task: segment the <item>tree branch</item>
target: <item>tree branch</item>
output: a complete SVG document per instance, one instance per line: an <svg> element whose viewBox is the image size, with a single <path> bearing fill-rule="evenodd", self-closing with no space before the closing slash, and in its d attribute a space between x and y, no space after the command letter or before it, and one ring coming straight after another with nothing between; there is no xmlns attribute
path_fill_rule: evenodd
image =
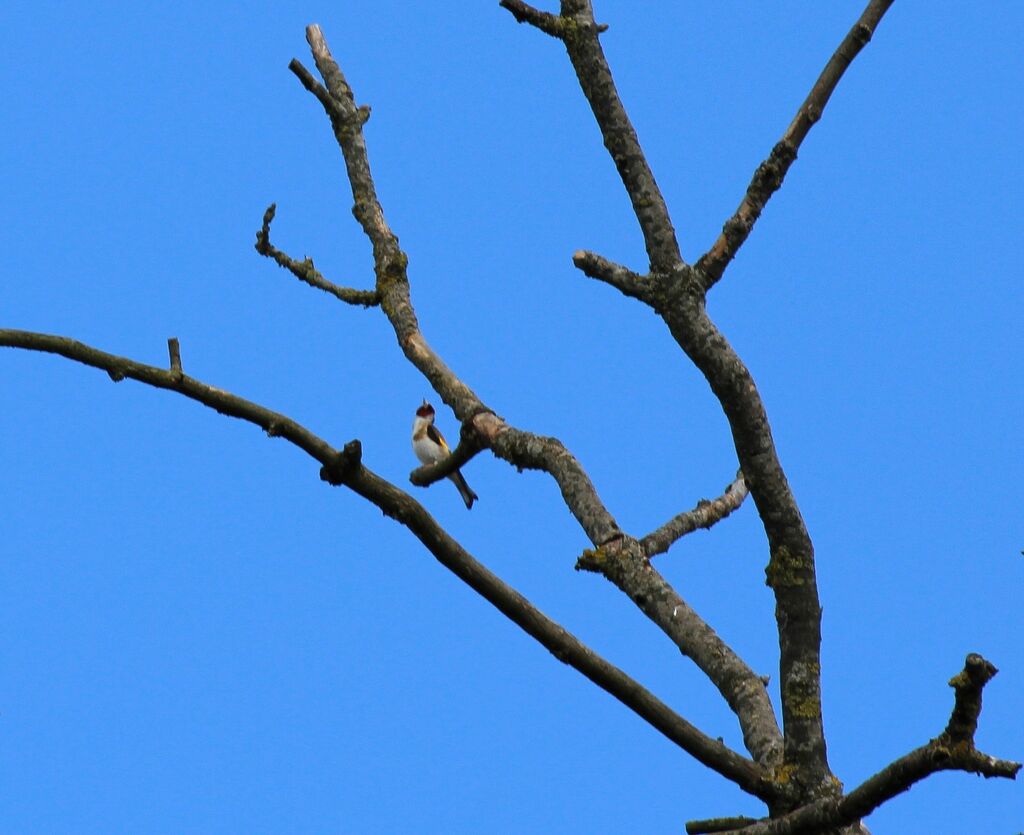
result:
<svg viewBox="0 0 1024 835"><path fill-rule="evenodd" d="M102 351L67 337L4 329L0 331L0 346L52 353L105 371L116 381L128 377L158 388L172 390L224 414L259 425L268 435L285 438L322 464L321 478L333 484L343 484L410 530L430 551L435 558L558 658L604 689L695 758L755 796L765 798L770 790L762 768L696 729L628 675L604 659L547 616L470 555L413 498L362 465L360 443L353 440L340 452L289 417L175 371L157 368Z"/></svg>
<svg viewBox="0 0 1024 835"><path fill-rule="evenodd" d="M576 569L600 573L630 598L640 610L666 634L686 657L690 658L719 691L738 719L745 746L758 763L770 769L781 762L783 741L763 680L754 672L687 603L650 563L639 542L628 536L596 549L585 551L577 561Z"/></svg>
<svg viewBox="0 0 1024 835"><path fill-rule="evenodd" d="M640 540L641 547L648 558L667 552L673 543L682 537L698 529L708 529L740 507L749 493L740 471L734 481L726 487L722 495L711 501L703 499L691 510L679 514L650 534Z"/></svg>
<svg viewBox="0 0 1024 835"><path fill-rule="evenodd" d="M565 503L597 549L627 542L628 559L614 561L616 569L609 575L673 641L708 673L737 713L748 750L763 764L775 762L781 751L781 736L761 678L752 672L685 603L656 572L638 570L643 559L635 540L627 539L601 501L594 486L580 464L557 439L536 435L514 428L496 415L448 368L422 337L411 301L407 274L408 260L386 222L375 191L353 94L317 27L311 25L306 33L330 98L324 106L345 159L355 204L354 212L372 243L381 307L391 323L406 357L420 370L465 426L471 419L480 444L517 467L545 470L557 481ZM427 476L420 468L415 478ZM429 477L438 477L440 472L432 470Z"/></svg>
<svg viewBox="0 0 1024 835"><path fill-rule="evenodd" d="M476 561L417 503L413 514L401 508L403 500L414 501L399 490L364 470L357 477L346 480L346 486L369 499L410 529L439 561L549 650L561 661L573 667L625 705L700 762L733 782L745 791L766 801L772 789L765 779L765 771L759 766L699 731L623 672L603 659L580 641L534 607L521 595Z"/></svg>
<svg viewBox="0 0 1024 835"><path fill-rule="evenodd" d="M412 497L363 466L361 444L353 440L340 452L290 418L184 375L177 338L168 341L169 370L148 366L63 337L0 329L0 345L47 352L105 370L115 382L127 377L177 392L222 413L260 425L268 435L284 437L321 463L321 479L348 487L409 529L445 566L562 661L576 668L701 762L768 803L773 814L804 804L782 817L756 822L739 819L704 824L745 826L746 833L798 833L850 825L937 770L959 770L1014 779L1022 765L983 754L973 747L984 687L997 670L979 655L968 655L964 670L950 681L956 692L954 708L945 730L934 740L897 760L845 796L840 796L825 756L820 697L820 615L812 543L776 453L764 407L749 371L705 313L705 292L719 280L784 177L848 66L870 38L893 0L873 0L835 52L780 141L757 170L740 205L712 247L692 269L682 261L669 213L615 88L599 39L590 0L562 0L560 15L543 12L520 0L501 0L518 22L526 22L563 41L637 216L650 260L650 275L642 276L591 252L577 252L572 260L584 273L650 305L665 321L679 344L705 376L727 415L743 474L719 497L678 515L638 542L621 531L578 461L555 439L517 430L489 409L425 342L410 299L407 257L386 221L376 193L362 131L371 110L359 105L317 26L307 27L307 38L323 85L295 59L288 66L324 108L344 157L354 200L353 213L373 247L376 289L367 292L334 285L317 272L311 259L296 261L269 243L274 206L268 207L255 248L305 282L351 304L382 307L403 351L461 420L460 443L447 460L412 471L409 481L423 486L446 476L486 447L518 468L537 468L550 473L595 549L582 554L576 568L599 572L615 584L707 674L739 717L745 743L756 763L700 732L630 677L599 656L475 560ZM763 684L648 562L688 532L715 524L742 504L749 485L769 540L768 582L775 593L779 626L785 748Z"/></svg>
<svg viewBox="0 0 1024 835"><path fill-rule="evenodd" d="M307 257L301 262L291 258L286 254L273 246L270 241L270 226L276 214L276 204L271 204L265 212L261 228L257 234L255 248L261 255L271 258L280 266L287 269L302 281L313 287L329 293L345 303L367 307L380 305L376 291L359 290L337 285L324 278L315 268L312 259Z"/></svg>
<svg viewBox="0 0 1024 835"><path fill-rule="evenodd" d="M651 264L649 289L639 290L639 284L629 275L584 254L581 262L594 276L648 302L665 320L677 341L705 375L730 420L740 462L752 492L756 483L762 500L757 505L772 547L773 574L780 622L786 621L785 635L780 633L780 681L790 689L783 689L787 755L801 764L802 776L812 785L830 786L820 711L820 620L811 543L774 450L767 419L750 375L705 315L703 291L694 271L682 262L668 210L617 93L600 44L589 0L562 0L561 17L565 25L562 40L624 184L644 235ZM759 678L740 662L724 676L713 659L703 658L703 651L723 644L694 613L696 634L707 637L706 643L683 637L672 614L690 611L668 585L655 574L632 541L621 537L583 556L577 567L601 571L636 602L711 677L733 707L748 710L740 718L748 748L762 763L771 762L776 753L766 714L767 699ZM604 559L607 548L618 548L627 559ZM670 608L651 605L659 599L674 601ZM747 733L756 726L761 732L756 740ZM738 697L757 700L750 702L740 705ZM785 573L777 570L784 562L789 570ZM738 695L735 684L744 683Z"/></svg>
<svg viewBox="0 0 1024 835"><path fill-rule="evenodd" d="M510 11L519 22L529 22L563 41L579 82L595 116L606 147L616 167L631 202L642 232L652 272L670 272L679 268L683 263L668 209L641 147L636 133L618 95L613 78L599 41L599 33L608 28L595 23L591 0L562 0L559 17L540 12L516 0L499 4Z"/></svg>
<svg viewBox="0 0 1024 835"><path fill-rule="evenodd" d="M802 785L819 786L825 792L832 783L828 767L821 710L820 681L821 610L817 591L813 544L777 454L764 405L750 372L707 315L702 289L691 281L663 282L654 303L678 344L706 378L728 420L743 477L756 506L768 540L770 556L765 578L775 594L780 647L780 684L787 763L800 771Z"/></svg>
<svg viewBox="0 0 1024 835"><path fill-rule="evenodd" d="M721 234L707 253L698 260L696 266L705 290L710 289L722 276L726 268L747 238L769 199L781 186L802 142L812 127L819 119L839 81L856 56L870 40L879 22L894 0L871 0L858 20L833 54L784 134L767 159L758 167L736 212L726 221Z"/></svg>
<svg viewBox="0 0 1024 835"><path fill-rule="evenodd" d="M288 417L209 385L181 373L180 369L161 369L102 351L67 337L18 330L0 329L0 347L10 347L56 354L71 360L103 370L116 382L131 378L154 387L174 391L211 408L224 415L242 419L261 427L270 437L283 437L323 464L329 464L339 454L324 441Z"/></svg>

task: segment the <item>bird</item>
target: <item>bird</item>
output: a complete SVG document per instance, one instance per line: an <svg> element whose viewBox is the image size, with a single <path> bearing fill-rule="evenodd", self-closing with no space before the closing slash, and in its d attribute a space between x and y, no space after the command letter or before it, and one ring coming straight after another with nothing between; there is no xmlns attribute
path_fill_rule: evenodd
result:
<svg viewBox="0 0 1024 835"><path fill-rule="evenodd" d="M419 461L425 465L434 464L450 455L450 450L443 436L434 424L435 414L434 407L424 399L422 405L417 409L413 426L412 441L413 449ZM468 510L473 504L478 498L477 494L470 488L459 470L455 470L447 476L456 486Z"/></svg>

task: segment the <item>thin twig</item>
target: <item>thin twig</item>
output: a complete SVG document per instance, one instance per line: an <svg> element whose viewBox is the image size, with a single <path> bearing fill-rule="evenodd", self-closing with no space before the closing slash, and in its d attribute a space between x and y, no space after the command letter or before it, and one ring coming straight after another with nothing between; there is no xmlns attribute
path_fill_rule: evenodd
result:
<svg viewBox="0 0 1024 835"><path fill-rule="evenodd" d="M276 204L271 204L264 213L261 229L257 233L255 248L261 255L271 258L280 266L287 269L300 280L313 287L328 293L349 304L367 307L379 305L379 298L376 291L361 290L337 285L323 277L321 273L315 269L312 259L307 257L302 261L297 261L275 247L270 243L270 227L276 213Z"/></svg>
<svg viewBox="0 0 1024 835"><path fill-rule="evenodd" d="M293 72L305 88L317 98L328 112L338 113L338 106L326 89L299 60L293 59L289 62L288 69Z"/></svg>
<svg viewBox="0 0 1024 835"><path fill-rule="evenodd" d="M682 537L698 529L708 529L740 507L749 493L742 475L738 473L737 478L726 487L722 495L711 501L703 499L691 510L679 514L651 533L641 539L640 544L648 558L667 552L673 543Z"/></svg>

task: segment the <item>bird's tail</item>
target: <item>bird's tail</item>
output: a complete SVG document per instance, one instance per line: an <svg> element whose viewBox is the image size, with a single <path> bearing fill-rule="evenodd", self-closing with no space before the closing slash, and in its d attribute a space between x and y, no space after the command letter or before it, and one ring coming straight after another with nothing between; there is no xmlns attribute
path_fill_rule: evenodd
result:
<svg viewBox="0 0 1024 835"><path fill-rule="evenodd" d="M467 508L471 509L473 504L478 498L477 494L470 488L459 470L448 476L456 486Z"/></svg>

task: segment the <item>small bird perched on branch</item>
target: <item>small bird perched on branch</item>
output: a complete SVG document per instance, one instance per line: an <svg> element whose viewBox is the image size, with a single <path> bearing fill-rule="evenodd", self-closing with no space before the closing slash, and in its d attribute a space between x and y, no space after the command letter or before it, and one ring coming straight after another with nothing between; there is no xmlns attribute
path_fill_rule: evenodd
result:
<svg viewBox="0 0 1024 835"><path fill-rule="evenodd" d="M426 465L436 463L450 455L450 450L443 436L434 425L435 411L432 405L425 400L417 410L413 426L412 443L415 454L420 462ZM456 486L467 508L471 509L474 502L478 497L468 485L458 469L447 476Z"/></svg>

